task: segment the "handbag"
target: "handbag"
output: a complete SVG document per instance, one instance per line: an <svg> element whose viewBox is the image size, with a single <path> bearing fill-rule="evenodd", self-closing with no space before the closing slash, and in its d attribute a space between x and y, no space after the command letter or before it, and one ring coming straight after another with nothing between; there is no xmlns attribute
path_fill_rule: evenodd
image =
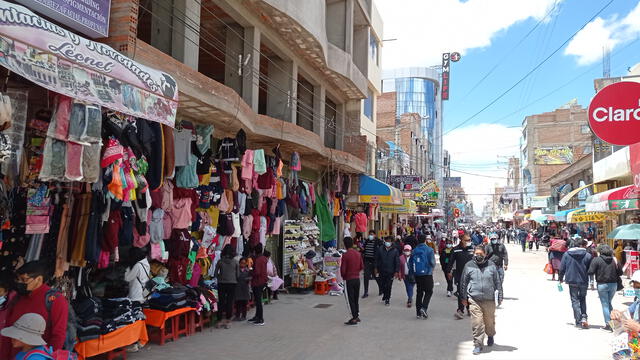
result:
<svg viewBox="0 0 640 360"><path fill-rule="evenodd" d="M552 265L549 263L547 263L544 268L544 272L548 274L553 274L554 272Z"/></svg>

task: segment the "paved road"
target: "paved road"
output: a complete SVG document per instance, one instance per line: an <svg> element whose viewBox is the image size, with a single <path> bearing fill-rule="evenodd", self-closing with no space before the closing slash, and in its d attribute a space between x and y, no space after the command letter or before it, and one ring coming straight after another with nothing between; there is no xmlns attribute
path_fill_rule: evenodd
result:
<svg viewBox="0 0 640 360"><path fill-rule="evenodd" d="M469 319L454 320L453 316L456 306L454 298L446 298L446 283L439 268L435 275L436 285L427 320L416 320L414 309L407 310L403 284L395 281L391 307L385 307L376 296L361 301L362 324L352 327L343 326L343 322L348 318L344 297L309 295L282 295L280 300L265 307L266 326L258 327L244 323L234 323L232 329L208 330L203 333L162 346L149 345L139 353L130 355L130 360L173 360L188 356L189 360L212 359L303 359L307 360L350 359L596 359L610 359L608 351L609 334L600 329L604 322L596 291L590 291L588 297L588 311L592 328L587 330L575 329L573 323L568 291L558 292L556 282L549 281L547 275L541 272L547 257L544 251L523 254L519 247L509 246L511 262L505 281L505 299L502 309L498 310L496 344L490 351L476 356L471 355L472 346ZM624 299L618 296L614 300L619 308ZM330 304L328 308L314 308L320 304ZM376 293L376 285L372 282L372 292Z"/></svg>

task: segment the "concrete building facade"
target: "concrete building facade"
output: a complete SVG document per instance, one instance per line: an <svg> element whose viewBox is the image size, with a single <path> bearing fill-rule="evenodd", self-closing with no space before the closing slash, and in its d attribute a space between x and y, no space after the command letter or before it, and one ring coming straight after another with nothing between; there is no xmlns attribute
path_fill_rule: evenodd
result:
<svg viewBox="0 0 640 360"><path fill-rule="evenodd" d="M522 201L524 207L532 207L535 197L549 197L552 190L546 181L552 176L563 170L583 157L591 154L591 133L588 123L587 110L573 102L550 112L528 116L524 120L521 140L520 159L522 170Z"/></svg>
<svg viewBox="0 0 640 360"><path fill-rule="evenodd" d="M304 1L270 0L224 0L216 1L184 0L142 0L138 1L112 0L110 37L104 40L124 54L150 66L174 74L180 90L180 105L177 119L196 119L214 124L217 137L234 134L241 128L247 133L247 141L256 146L267 147L279 143L284 154L297 150L303 157L315 159L304 164L318 169L330 165L349 173L367 173L373 166L373 155L351 151L346 140L355 135L363 135L375 144L375 96L379 93L382 20L372 1L362 0L308 0Z"/></svg>

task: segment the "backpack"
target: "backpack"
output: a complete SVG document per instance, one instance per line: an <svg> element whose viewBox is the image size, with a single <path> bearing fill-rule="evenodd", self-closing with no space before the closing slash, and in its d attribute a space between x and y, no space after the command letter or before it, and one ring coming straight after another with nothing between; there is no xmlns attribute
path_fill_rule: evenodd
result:
<svg viewBox="0 0 640 360"><path fill-rule="evenodd" d="M414 274L419 276L427 274L428 266L429 268L427 255L428 249L424 249L423 251L417 251L420 247L417 247L412 256L414 260L413 259Z"/></svg>
<svg viewBox="0 0 640 360"><path fill-rule="evenodd" d="M26 353L23 360L28 360L33 355L40 355L46 358L53 360L78 360L77 354L71 351L67 350L53 350L51 347L46 350L38 349L34 349Z"/></svg>
<svg viewBox="0 0 640 360"><path fill-rule="evenodd" d="M74 310L69 301L67 301L68 307L68 320L67 324L65 341L63 346L63 350L64 349L72 352L77 342L77 318ZM49 320L51 317L51 308L54 301L60 296L65 296L58 291L52 288L47 291L45 295L45 306L47 311L49 315ZM55 356L53 359L58 360ZM67 359L62 357L61 359Z"/></svg>

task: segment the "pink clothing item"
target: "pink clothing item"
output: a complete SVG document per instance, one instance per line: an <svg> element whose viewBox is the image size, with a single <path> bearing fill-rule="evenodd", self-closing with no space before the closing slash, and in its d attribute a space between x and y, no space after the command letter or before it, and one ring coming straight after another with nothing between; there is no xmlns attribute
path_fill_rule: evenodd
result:
<svg viewBox="0 0 640 360"><path fill-rule="evenodd" d="M165 212L163 218L163 235L164 239L163 240L169 239L170 238L173 227L173 223L171 215L169 212Z"/></svg>
<svg viewBox="0 0 640 360"><path fill-rule="evenodd" d="M315 195L315 191L313 183L309 183L309 196L311 200L311 202L315 203L316 199Z"/></svg>
<svg viewBox="0 0 640 360"><path fill-rule="evenodd" d="M49 128L47 132L47 136L52 137L56 139L66 141L68 137L69 129L70 118L73 99L69 97L61 95L58 95L57 101L58 101L55 113L51 122Z"/></svg>
<svg viewBox="0 0 640 360"><path fill-rule="evenodd" d="M153 243L152 241L150 249L150 255L153 260L162 261L162 249L160 244L158 243Z"/></svg>
<svg viewBox="0 0 640 360"><path fill-rule="evenodd" d="M73 181L79 181L83 179L82 166L82 161L84 146L79 144L71 142L67 142L66 147L65 177L67 179Z"/></svg>
<svg viewBox="0 0 640 360"><path fill-rule="evenodd" d="M227 197L224 195L226 194L222 194L218 208L221 212L226 213L230 212L231 208Z"/></svg>
<svg viewBox="0 0 640 360"><path fill-rule="evenodd" d="M354 216L354 220L356 224L356 232L363 232L363 233L367 231L367 215L363 213L358 213Z"/></svg>
<svg viewBox="0 0 640 360"><path fill-rule="evenodd" d="M273 229L271 233L276 235L280 233L281 221L282 217L276 217L274 221Z"/></svg>
<svg viewBox="0 0 640 360"><path fill-rule="evenodd" d="M244 216L244 219L242 233L243 237L248 239L250 236L252 231L253 217L252 215L246 215L248 216Z"/></svg>
<svg viewBox="0 0 640 360"><path fill-rule="evenodd" d="M141 248L149 244L151 237L149 225L151 223L152 219L152 213L150 210L147 215L146 224L146 235L139 235L138 231L136 226L133 227L133 234L134 238L133 242L133 246L140 248Z"/></svg>
<svg viewBox="0 0 640 360"><path fill-rule="evenodd" d="M191 278L188 284L192 287L197 287L202 273L202 269L198 263L194 263Z"/></svg>
<svg viewBox="0 0 640 360"><path fill-rule="evenodd" d="M244 156L243 154L242 163L241 162L242 166L241 178L246 180L247 179L252 179L254 171L253 156L254 155L253 150L246 150Z"/></svg>
<svg viewBox="0 0 640 360"><path fill-rule="evenodd" d="M163 184L162 188L160 190L162 193L161 201L161 205L162 209L166 212L174 210L173 209L173 193L174 185L172 181L164 181Z"/></svg>
<svg viewBox="0 0 640 360"><path fill-rule="evenodd" d="M107 251L102 250L100 253L99 257L98 266L99 269L104 269L108 267L109 265L110 257L110 253Z"/></svg>
<svg viewBox="0 0 640 360"><path fill-rule="evenodd" d="M171 212L171 217L174 229L186 229L190 227L191 223L191 205L192 201L191 198L183 198L174 200L173 205L173 209Z"/></svg>

